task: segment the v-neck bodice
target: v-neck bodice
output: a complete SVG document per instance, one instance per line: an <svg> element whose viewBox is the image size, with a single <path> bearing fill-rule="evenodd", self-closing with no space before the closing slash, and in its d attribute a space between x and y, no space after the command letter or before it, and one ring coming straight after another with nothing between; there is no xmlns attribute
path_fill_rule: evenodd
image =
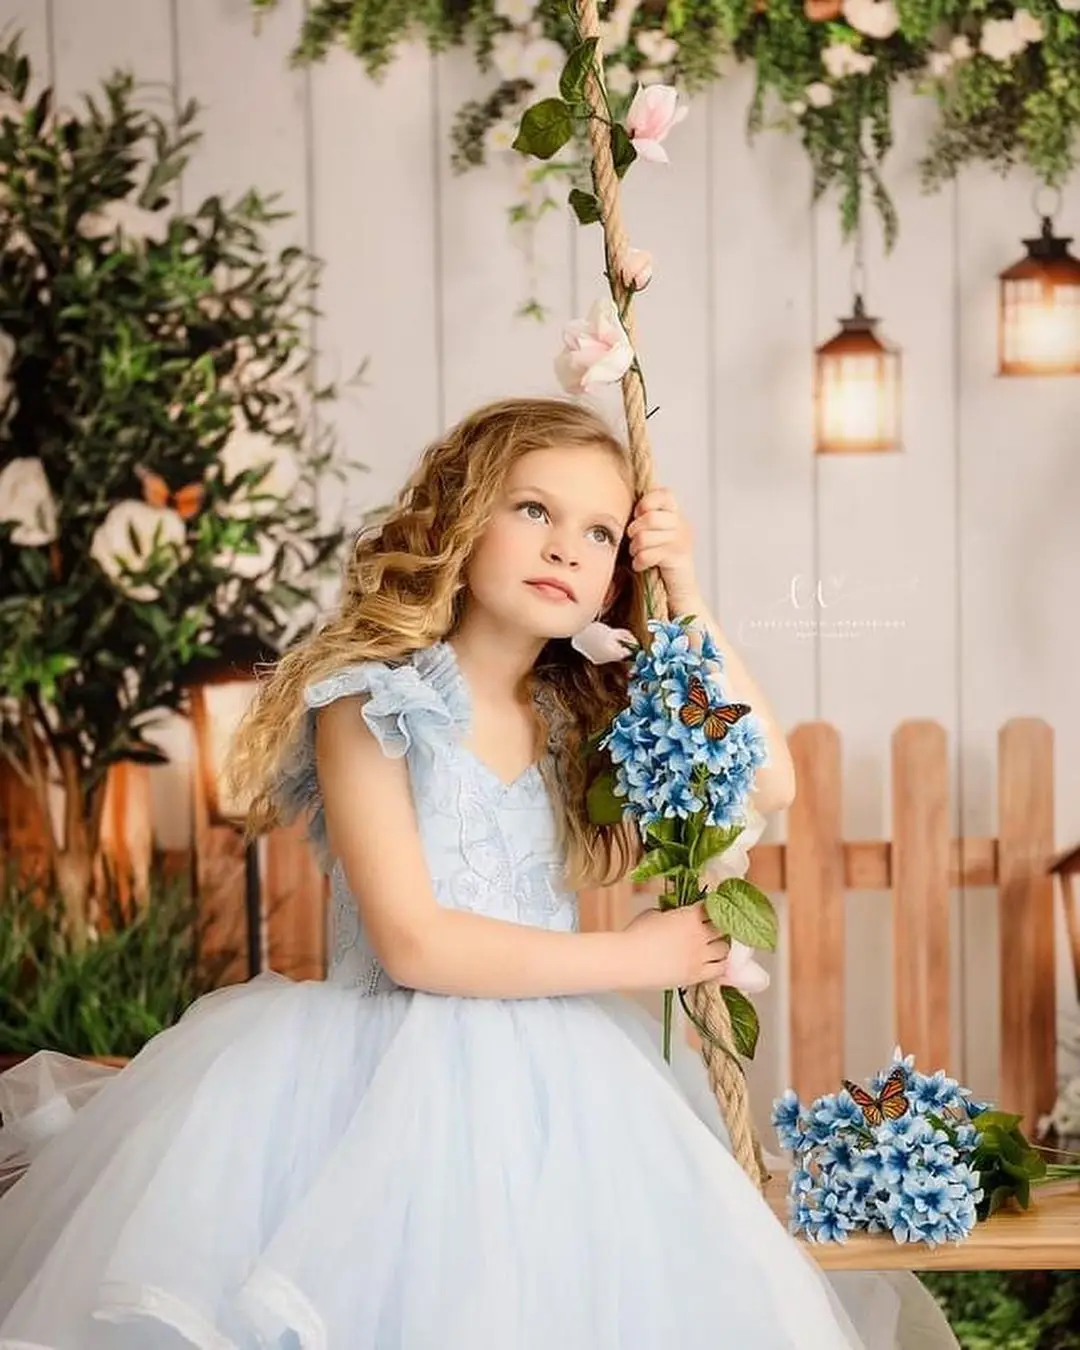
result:
<svg viewBox="0 0 1080 1350"><path fill-rule="evenodd" d="M280 795L286 811L308 814L311 840L332 879L333 936L329 979L374 993L396 987L367 944L359 907L339 862L330 856L314 764L314 716L317 709L344 696L362 694L361 714L388 756L406 757L418 827L436 901L444 906L561 931L573 931L578 927L577 897L561 888L562 859L555 820L540 761L533 762L507 783L466 744L472 721L470 692L451 645L444 641L419 651L397 666L373 661L347 666L304 690L309 711L302 747L281 784Z"/></svg>

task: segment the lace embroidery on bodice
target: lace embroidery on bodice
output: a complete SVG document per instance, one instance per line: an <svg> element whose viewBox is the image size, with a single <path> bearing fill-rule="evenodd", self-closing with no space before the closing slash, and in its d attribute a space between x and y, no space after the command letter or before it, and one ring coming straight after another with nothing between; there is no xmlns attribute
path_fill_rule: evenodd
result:
<svg viewBox="0 0 1080 1350"><path fill-rule="evenodd" d="M310 818L309 836L331 876L332 940L329 979L373 995L396 987L367 944L356 903L339 863L330 857L314 768L313 735L315 710L345 695L368 694L360 711L387 755L406 757L422 843L437 901L444 906L555 930L574 931L579 926L576 896L561 889L562 856L557 841L556 822L539 761L506 784L464 744L471 726L471 696L451 645L441 642L417 652L399 666L370 661L348 667L308 687L304 695L310 710L300 755L282 782L280 793L286 811L305 810Z"/></svg>

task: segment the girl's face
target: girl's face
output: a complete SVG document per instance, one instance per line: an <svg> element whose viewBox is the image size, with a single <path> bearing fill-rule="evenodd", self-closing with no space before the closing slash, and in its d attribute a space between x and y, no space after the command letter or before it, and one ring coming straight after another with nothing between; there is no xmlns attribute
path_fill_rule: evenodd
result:
<svg viewBox="0 0 1080 1350"><path fill-rule="evenodd" d="M610 601L616 558L634 503L623 467L612 451L598 446L548 448L527 453L512 464L492 518L473 551L465 576L472 601L503 622L538 638L569 637L593 620Z"/></svg>

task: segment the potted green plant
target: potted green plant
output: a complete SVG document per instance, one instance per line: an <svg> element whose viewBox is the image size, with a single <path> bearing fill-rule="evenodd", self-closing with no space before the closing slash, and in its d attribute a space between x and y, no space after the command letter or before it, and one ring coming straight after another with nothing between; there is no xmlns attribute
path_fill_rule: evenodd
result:
<svg viewBox="0 0 1080 1350"><path fill-rule="evenodd" d="M0 754L36 800L46 840L45 894L59 901L53 919L73 954L95 941L95 876L100 877L101 822L107 775L122 760L158 763L166 757L149 737L155 718L183 704L185 669L216 656L231 640L248 639L271 656L299 621L343 539L342 529L321 526L315 494L326 473L339 473L329 435L315 420L316 404L334 394L314 382L308 338L318 276L318 262L297 247L271 247L267 233L283 216L253 189L231 203L213 195L189 211L178 210L170 193L198 139L195 104L184 107L174 124L137 105L132 76L116 72L75 111L56 107L50 88L34 89L30 64L16 37L0 49L0 170L6 187L0 212ZM58 798L61 824L54 828L49 807Z"/></svg>

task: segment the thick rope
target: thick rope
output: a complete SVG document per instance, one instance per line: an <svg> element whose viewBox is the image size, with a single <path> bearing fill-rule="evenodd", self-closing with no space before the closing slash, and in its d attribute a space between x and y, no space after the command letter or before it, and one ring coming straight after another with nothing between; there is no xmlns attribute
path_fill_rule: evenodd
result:
<svg viewBox="0 0 1080 1350"><path fill-rule="evenodd" d="M622 268L630 245L622 222L618 179L612 159L606 103L595 73L591 71L586 83L586 95L592 114L588 122L594 189L600 204L605 246L606 267L615 301L632 346L637 351L632 292L625 285ZM733 1049L730 1054L702 1039L702 1052L711 1086L730 1135L733 1154L755 1184L762 1187L766 1178L760 1146L754 1130L745 1075ZM655 483L647 428L644 384L636 361L621 381L632 467L639 496ZM734 1047L730 1017L718 983L698 985L689 992L696 1018L725 1045ZM583 39L600 36L597 0L576 0L579 29ZM654 583L657 617L665 617L668 609L662 587Z"/></svg>

